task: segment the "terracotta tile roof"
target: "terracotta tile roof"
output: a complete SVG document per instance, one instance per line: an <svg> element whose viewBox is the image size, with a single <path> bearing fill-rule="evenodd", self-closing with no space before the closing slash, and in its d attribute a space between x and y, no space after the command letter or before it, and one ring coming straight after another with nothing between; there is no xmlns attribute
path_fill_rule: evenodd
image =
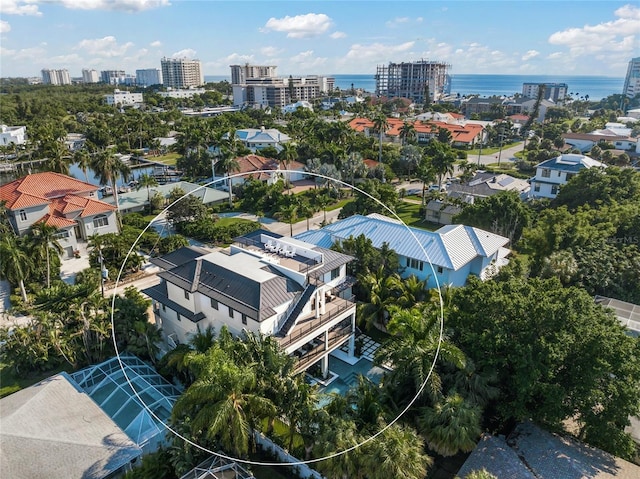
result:
<svg viewBox="0 0 640 479"><path fill-rule="evenodd" d="M45 216L36 222L37 223L44 222L47 226L52 226L59 229L60 228L72 227L76 225L76 221L72 220L59 216L52 215L47 213Z"/></svg>
<svg viewBox="0 0 640 479"><path fill-rule="evenodd" d="M268 158L253 154L250 154L236 159L239 165L238 173L250 173L259 170L275 170L279 169L280 163L277 159ZM287 169L292 170L303 170L305 165L297 161L292 161L287 164ZM270 176L265 173L259 173L260 179L266 179Z"/></svg>
<svg viewBox="0 0 640 479"><path fill-rule="evenodd" d="M4 200L8 209L22 208L40 205L48 203L51 199L63 197L69 194L74 194L94 192L98 190L97 186L76 179L62 174L50 172L39 173L31 174L4 185L0 186L0 200Z"/></svg>
<svg viewBox="0 0 640 479"><path fill-rule="evenodd" d="M437 134L438 128L443 128L449 130L452 136L452 141L460 143L472 143L477 136L482 132L483 128L481 125L469 123L465 125L455 124L437 121L413 121L413 125L417 133ZM389 127L385 133L386 137L398 137L404 124L404 120L393 118L387 118L387 122ZM349 122L349 126L357 132L363 132L367 129L373 129L373 122L366 118L354 118ZM453 114L449 113L455 118L462 117L461 115Z"/></svg>

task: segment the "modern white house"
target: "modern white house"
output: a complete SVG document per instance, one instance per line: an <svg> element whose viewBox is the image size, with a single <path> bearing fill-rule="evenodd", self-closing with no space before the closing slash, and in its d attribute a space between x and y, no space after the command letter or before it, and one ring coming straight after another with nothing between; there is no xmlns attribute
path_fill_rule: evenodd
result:
<svg viewBox="0 0 640 479"><path fill-rule="evenodd" d="M0 145L4 146L11 144L17 145L21 145L25 144L26 140L26 126L14 126L0 125Z"/></svg>
<svg viewBox="0 0 640 479"><path fill-rule="evenodd" d="M281 151L282 149L282 144L288 142L292 139L287 135L274 128L268 129L262 127L259 129L249 128L236 130L236 136L243 144L246 147L254 153L269 146L276 148L276 150Z"/></svg>
<svg viewBox="0 0 640 479"><path fill-rule="evenodd" d="M587 156L576 154L564 154L540 163L536 167L536 174L530 181L531 185L530 196L534 198L550 198L552 199L556 197L562 185L565 185L568 181L582 170L595 167L604 169L606 165Z"/></svg>
<svg viewBox="0 0 640 479"><path fill-rule="evenodd" d="M98 191L99 187L59 173L45 172L29 175L0 186L0 201L4 201L10 223L16 234L25 235L35 223L43 222L58 229L57 238L67 257L71 257L78 248L78 240L86 241L94 234L116 233L119 231L116 216L116 207L98 199Z"/></svg>
<svg viewBox="0 0 640 479"><path fill-rule="evenodd" d="M297 358L296 371L300 372L319 362L324 375L328 374L328 354L347 343L352 356L354 351L355 313L356 305L352 298L351 284L346 275L346 265L353 257L288 237L284 237L261 229L239 238L226 250L211 251L194 247L185 247L151 261L164 271L158 273L161 283L142 291L152 299L156 323L162 330L169 347L188 342L194 334L211 326L218 332L225 325L232 334L240 336L246 331L274 337L285 352Z"/></svg>
<svg viewBox="0 0 640 479"><path fill-rule="evenodd" d="M457 287L465 284L469 275L474 275L486 280L495 274L500 268L508 263L507 257L511 252L506 247L509 239L474 227L460 225L446 225L434 232L408 227L397 220L378 214L372 214L367 216L355 215L326 226L318 230L312 230L296 235L297 239L326 248L337 242L363 235L370 240L375 248L380 248L385 243L398 254L400 265L400 273L403 278L413 275L422 280L426 280L428 288L447 285Z"/></svg>
<svg viewBox="0 0 640 479"><path fill-rule="evenodd" d="M104 95L106 103L111 106L119 106L140 104L143 103L143 93L136 93L115 89L113 94Z"/></svg>

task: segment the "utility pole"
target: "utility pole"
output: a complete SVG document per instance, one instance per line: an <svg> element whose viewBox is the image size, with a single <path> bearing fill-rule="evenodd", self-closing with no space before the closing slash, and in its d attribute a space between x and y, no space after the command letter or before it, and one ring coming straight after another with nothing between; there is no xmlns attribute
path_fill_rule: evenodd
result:
<svg viewBox="0 0 640 479"><path fill-rule="evenodd" d="M504 135L504 125L501 125L500 142L500 146L498 158L498 170L500 167L501 153L502 151Z"/></svg>
<svg viewBox="0 0 640 479"><path fill-rule="evenodd" d="M100 267L100 272L101 294L104 299L104 284L105 280L108 276L108 270L105 270L104 267L103 262L103 258L101 246L99 246L98 258Z"/></svg>

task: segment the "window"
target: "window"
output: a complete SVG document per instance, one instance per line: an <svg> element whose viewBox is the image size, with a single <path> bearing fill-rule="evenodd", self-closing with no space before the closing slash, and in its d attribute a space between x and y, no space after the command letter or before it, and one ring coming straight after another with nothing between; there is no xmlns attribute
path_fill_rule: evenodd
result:
<svg viewBox="0 0 640 479"><path fill-rule="evenodd" d="M186 290L184 290L184 295L185 299L189 300L190 299L190 295L188 291Z"/></svg>
<svg viewBox="0 0 640 479"><path fill-rule="evenodd" d="M549 178L551 175L551 170L546 168L542 170L541 175L541 176L545 178Z"/></svg>
<svg viewBox="0 0 640 479"><path fill-rule="evenodd" d="M561 175L561 171L558 171L557 174L558 177L562 176Z"/></svg>
<svg viewBox="0 0 640 479"><path fill-rule="evenodd" d="M70 237L70 233L69 230L61 230L54 234L55 238L60 239L68 238Z"/></svg>
<svg viewBox="0 0 640 479"><path fill-rule="evenodd" d="M244 314L242 314L242 324L247 325L247 316Z"/></svg>
<svg viewBox="0 0 640 479"><path fill-rule="evenodd" d="M99 228L101 227L108 226L108 218L104 215L97 215L93 220L93 224L94 228Z"/></svg>
<svg viewBox="0 0 640 479"><path fill-rule="evenodd" d="M22 221L26 221L27 219L27 215L25 210L20 210L19 213L21 222Z"/></svg>
<svg viewBox="0 0 640 479"><path fill-rule="evenodd" d="M218 301L212 298L211 297L210 303L211 301L211 307L216 310L218 310L219 306L219 305Z"/></svg>
<svg viewBox="0 0 640 479"><path fill-rule="evenodd" d="M551 188L551 194L555 195L557 194L559 189L557 185L553 185Z"/></svg>
<svg viewBox="0 0 640 479"><path fill-rule="evenodd" d="M161 307L162 307L162 311L166 312L166 308L165 304L162 304Z"/></svg>
<svg viewBox="0 0 640 479"><path fill-rule="evenodd" d="M333 280L339 277L340 273L340 267L333 269L330 274L331 276L331 280Z"/></svg>
<svg viewBox="0 0 640 479"><path fill-rule="evenodd" d="M437 272L438 274L442 274L443 272L443 267L439 266L437 268Z"/></svg>
<svg viewBox="0 0 640 479"><path fill-rule="evenodd" d="M540 185L539 183L535 183L534 186L534 190L535 192L539 192L540 190Z"/></svg>
<svg viewBox="0 0 640 479"><path fill-rule="evenodd" d="M229 316L230 318L234 318L234 310L230 307L228 308L229 312Z"/></svg>
<svg viewBox="0 0 640 479"><path fill-rule="evenodd" d="M407 258L406 261L406 266L412 269L416 269L422 271L423 271L424 267L424 263L422 261L411 258Z"/></svg>

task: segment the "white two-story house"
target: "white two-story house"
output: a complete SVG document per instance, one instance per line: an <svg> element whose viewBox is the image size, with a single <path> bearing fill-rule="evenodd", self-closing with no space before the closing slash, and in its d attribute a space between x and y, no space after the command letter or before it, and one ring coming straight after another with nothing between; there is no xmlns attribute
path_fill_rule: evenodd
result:
<svg viewBox="0 0 640 479"><path fill-rule="evenodd" d="M211 252L193 247L182 248L152 261L164 270L157 275L161 278L160 284L142 291L152 299L156 322L163 332L170 347L188 342L192 335L211 326L218 332L225 325L233 335L242 335L244 331L275 337L282 349L298 359L296 371L300 372L319 362L324 375L328 374L328 354L347 343L353 355L356 305L351 296L351 284L346 275L346 265L352 257L291 238L259 230L239 238L228 249Z"/></svg>
<svg viewBox="0 0 640 479"><path fill-rule="evenodd" d="M507 257L510 252L506 247L509 239L474 227L459 225L447 225L434 232L406 226L399 221L379 214L372 214L367 216L355 215L328 225L319 230L313 230L299 234L295 238L324 247L329 247L336 242L363 235L370 240L375 248L380 248L385 243L398 254L401 277L406 278L412 275L421 280L426 280L426 287L431 288L438 286L463 286L470 274L486 279L497 273L500 267L508 263Z"/></svg>
<svg viewBox="0 0 640 479"><path fill-rule="evenodd" d="M530 180L531 186L529 194L534 198L555 198L560 190L561 186L566 184L570 179L584 169L596 167L605 169L606 165L587 156L579 154L564 154L557 157L544 161L536 166L536 175Z"/></svg>

